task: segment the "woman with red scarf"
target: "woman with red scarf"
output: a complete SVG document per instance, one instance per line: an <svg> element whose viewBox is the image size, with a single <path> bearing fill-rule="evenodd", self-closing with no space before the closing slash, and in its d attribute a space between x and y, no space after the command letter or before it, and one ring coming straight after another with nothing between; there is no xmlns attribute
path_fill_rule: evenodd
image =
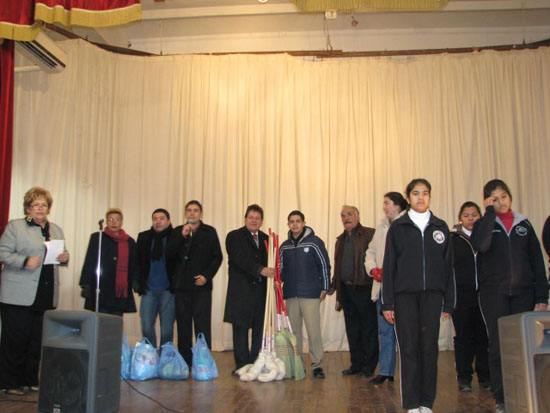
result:
<svg viewBox="0 0 550 413"><path fill-rule="evenodd" d="M471 237L471 244L478 252L480 267L478 275L478 294L480 307L486 324L489 340L489 363L491 387L496 404L496 413L505 412L499 341L498 319L505 316L530 311L543 311L547 310L548 292L548 284L540 244L532 225L525 216L511 209L512 195L507 185L501 180L495 179L488 182L483 189L484 203L487 213L475 223Z"/></svg>
<svg viewBox="0 0 550 413"><path fill-rule="evenodd" d="M123 218L122 211L118 209L109 209L106 214L107 227L102 234L100 286L99 301L99 312L122 316L123 313L136 312L136 307L132 290L133 281L138 278L136 247L135 240L122 230ZM91 235L81 275L80 284L82 291L81 295L85 298L84 309L95 310L96 287L99 231Z"/></svg>

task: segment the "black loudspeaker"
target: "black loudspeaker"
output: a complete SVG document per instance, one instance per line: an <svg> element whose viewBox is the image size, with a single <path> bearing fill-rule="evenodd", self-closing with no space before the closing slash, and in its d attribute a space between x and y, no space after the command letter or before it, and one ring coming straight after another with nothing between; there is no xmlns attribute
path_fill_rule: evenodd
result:
<svg viewBox="0 0 550 413"><path fill-rule="evenodd" d="M506 411L516 413L539 413L550 412L550 311L542 312L529 312L503 317L498 320L500 341L501 361Z"/></svg>
<svg viewBox="0 0 550 413"><path fill-rule="evenodd" d="M41 363L40 372L40 385L38 411L42 413L77 413L114 412L118 410L120 402L120 375L122 336L122 317L90 312L48 311L44 315Z"/></svg>

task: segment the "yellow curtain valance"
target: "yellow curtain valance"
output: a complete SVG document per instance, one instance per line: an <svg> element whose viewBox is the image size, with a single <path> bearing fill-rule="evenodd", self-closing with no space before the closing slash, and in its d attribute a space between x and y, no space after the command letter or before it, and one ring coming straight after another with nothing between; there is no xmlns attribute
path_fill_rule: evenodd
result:
<svg viewBox="0 0 550 413"><path fill-rule="evenodd" d="M41 22L50 23L59 23L67 27L76 25L87 27L102 27L120 25L141 19L141 0L112 0L106 6L102 0L26 0L10 3L0 11L0 39L9 39L19 41L33 41L41 29Z"/></svg>
<svg viewBox="0 0 550 413"><path fill-rule="evenodd" d="M47 23L60 23L67 27L73 26L98 27L103 27L121 25L137 20L141 20L141 4L137 3L127 7L109 10L96 10L76 9L66 10L63 6L57 5L53 7L48 6L42 3L37 3L35 11L35 19L43 21Z"/></svg>
<svg viewBox="0 0 550 413"><path fill-rule="evenodd" d="M449 0L291 0L301 12L322 12L328 10L373 12L392 11L418 11L441 10L447 6Z"/></svg>

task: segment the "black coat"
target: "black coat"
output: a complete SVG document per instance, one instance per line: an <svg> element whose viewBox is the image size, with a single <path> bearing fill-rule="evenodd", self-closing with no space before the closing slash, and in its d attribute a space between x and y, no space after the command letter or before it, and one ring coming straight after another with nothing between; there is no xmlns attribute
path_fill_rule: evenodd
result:
<svg viewBox="0 0 550 413"><path fill-rule="evenodd" d="M456 304L455 282L452 267L452 245L449 238L449 229L445 222L431 214L428 224L423 234L406 213L394 221L390 227L387 234L383 267L382 292L382 311L394 309L394 295L401 293L416 293L424 291L440 291L444 296L443 311L451 314Z"/></svg>
<svg viewBox="0 0 550 413"><path fill-rule="evenodd" d="M267 283L265 278L260 273L263 268L267 266L267 250L264 244L268 239L268 235L258 230L259 248L257 246L250 232L244 227L229 232L226 239L226 247L229 267L228 278L229 276L224 316L224 321L242 326L251 328L255 311L258 306L265 307L266 287Z"/></svg>
<svg viewBox="0 0 550 413"><path fill-rule="evenodd" d="M451 232L451 236L453 252L453 265L455 274L457 293L457 307L466 306L476 306L478 301L477 296L477 276L478 270L477 253L470 242L470 237L457 228L456 231Z"/></svg>
<svg viewBox="0 0 550 413"><path fill-rule="evenodd" d="M151 252L152 244L155 232L153 229L149 229L138 234L137 243L137 249L139 269L139 277L137 285L135 285L136 292L142 294L146 293L151 261ZM167 255L165 251L166 267L167 275L171 283L174 274L175 264L175 258ZM173 230L170 225L171 230L167 231L168 240L173 231Z"/></svg>
<svg viewBox="0 0 550 413"><path fill-rule="evenodd" d="M550 215L545 222L542 233L542 240L544 248L546 252L550 257Z"/></svg>
<svg viewBox="0 0 550 413"><path fill-rule="evenodd" d="M137 250L135 240L130 237L127 242L129 247L128 278L128 293L126 298L122 297L116 297L115 287L116 277L116 271L118 255L118 247L117 242L103 232L102 235L101 270L99 307L111 312L136 312L136 307L132 289L132 283L138 278ZM91 234L79 284L91 293L86 297L84 308L90 310L95 310L96 268L97 264L99 232Z"/></svg>
<svg viewBox="0 0 550 413"><path fill-rule="evenodd" d="M471 238L472 245L479 251L480 268L478 283L480 289L488 289L510 295L535 294L535 303L546 303L548 299L548 282L539 241L530 222L521 214L514 212L514 222L509 234L497 216L492 205L487 208L485 215L475 223Z"/></svg>
<svg viewBox="0 0 550 413"><path fill-rule="evenodd" d="M175 261L175 267L174 276L172 280L172 289L175 291L190 291L194 289L206 289L211 290L213 287L212 279L216 274L222 262L223 257L217 233L214 227L205 224L201 222L197 232L191 236L184 238L181 232L183 226L176 227L169 239L166 246L166 256ZM208 281L202 286L196 286L194 277L197 275L203 275Z"/></svg>

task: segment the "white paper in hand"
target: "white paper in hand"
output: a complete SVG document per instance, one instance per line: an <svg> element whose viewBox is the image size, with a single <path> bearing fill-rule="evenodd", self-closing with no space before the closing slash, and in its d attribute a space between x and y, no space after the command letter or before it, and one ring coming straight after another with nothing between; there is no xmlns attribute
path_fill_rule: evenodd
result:
<svg viewBox="0 0 550 413"><path fill-rule="evenodd" d="M44 242L44 244L46 247L46 254L44 264L60 264L57 258L60 254L64 252L65 248L64 244L64 240L53 240Z"/></svg>

